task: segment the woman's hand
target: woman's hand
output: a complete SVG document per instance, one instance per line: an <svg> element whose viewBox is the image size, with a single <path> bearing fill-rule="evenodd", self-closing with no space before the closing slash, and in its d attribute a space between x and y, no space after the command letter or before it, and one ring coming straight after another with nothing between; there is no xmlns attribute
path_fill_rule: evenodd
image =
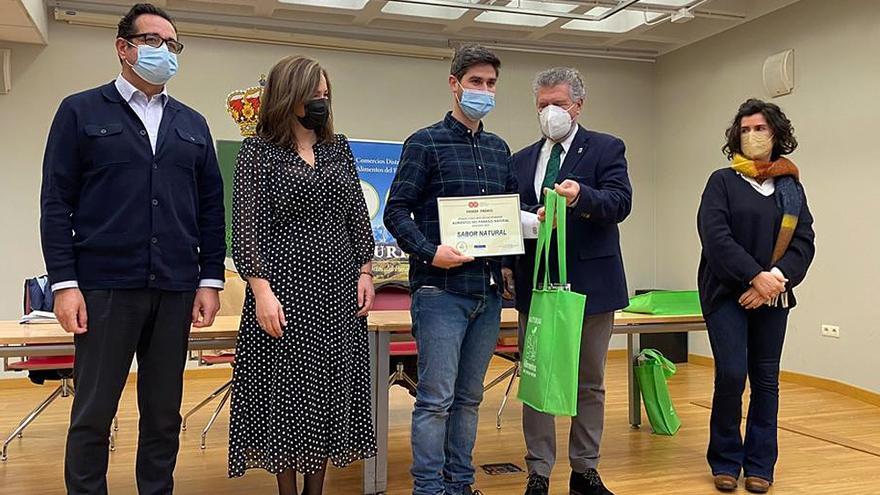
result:
<svg viewBox="0 0 880 495"><path fill-rule="evenodd" d="M765 271L758 274L751 282L751 286L763 297L768 300L772 299L785 291L785 283L788 281L768 271Z"/></svg>
<svg viewBox="0 0 880 495"><path fill-rule="evenodd" d="M255 296L256 304L256 317L259 325L270 336L276 338L281 338L283 334L283 330L287 323L283 308L279 301L272 290L267 280L263 279L249 279L248 281Z"/></svg>
<svg viewBox="0 0 880 495"><path fill-rule="evenodd" d="M357 297L359 310L357 314L358 317L367 316L373 305L375 298L374 286L371 273L360 272L357 287Z"/></svg>
<svg viewBox="0 0 880 495"><path fill-rule="evenodd" d="M259 325L269 335L276 338L281 338L283 334L283 330L287 324L283 308L273 292L269 291L256 298L256 314Z"/></svg>
<svg viewBox="0 0 880 495"><path fill-rule="evenodd" d="M769 302L770 299L763 297L755 288L751 288L743 294L739 299L739 304L744 308L748 310L754 310Z"/></svg>

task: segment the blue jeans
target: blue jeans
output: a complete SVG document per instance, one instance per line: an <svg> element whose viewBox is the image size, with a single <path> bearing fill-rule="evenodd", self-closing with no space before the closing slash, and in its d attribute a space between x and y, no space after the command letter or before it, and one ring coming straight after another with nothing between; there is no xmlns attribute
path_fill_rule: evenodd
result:
<svg viewBox="0 0 880 495"><path fill-rule="evenodd" d="M418 378L417 395L413 413L411 442L413 454L411 473L414 479L413 495L461 494L464 487L474 483L474 468L472 464L472 453L476 436L479 406L483 396L483 380L496 345L500 326L501 297L496 293L474 296L453 293L433 287L422 287L413 294L411 308L414 336L418 346Z"/></svg>
<svg viewBox="0 0 880 495"><path fill-rule="evenodd" d="M780 360L789 310L764 306L756 310L744 310L735 299L731 298L706 318L710 341L715 361L715 386L710 423L710 440L707 456L713 475L728 474L738 478L742 470L746 476L754 476L772 482L775 464L778 458L777 431L779 376ZM747 375L752 389L744 442L741 435L742 398Z"/></svg>

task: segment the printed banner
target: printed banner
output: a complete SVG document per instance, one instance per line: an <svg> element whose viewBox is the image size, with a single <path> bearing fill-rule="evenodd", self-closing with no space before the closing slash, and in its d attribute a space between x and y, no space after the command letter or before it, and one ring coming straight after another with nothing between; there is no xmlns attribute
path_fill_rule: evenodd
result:
<svg viewBox="0 0 880 495"><path fill-rule="evenodd" d="M357 164L357 168L368 209L376 245L374 260L374 282L378 285L390 282L403 285L408 284L408 258L399 248L396 241L386 229L383 222L384 207L388 197L390 185L395 175L402 148L402 143L352 139L349 142ZM235 163L241 142L218 140L217 145L218 158L224 183L224 197L226 212L226 224L227 256L231 257L231 239L232 191Z"/></svg>

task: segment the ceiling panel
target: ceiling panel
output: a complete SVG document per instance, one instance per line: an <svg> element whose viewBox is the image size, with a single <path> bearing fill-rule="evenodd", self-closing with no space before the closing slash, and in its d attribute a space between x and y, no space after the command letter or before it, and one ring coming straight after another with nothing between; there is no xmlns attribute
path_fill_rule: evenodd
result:
<svg viewBox="0 0 880 495"><path fill-rule="evenodd" d="M437 22L422 22L406 21L398 19L388 19L382 18L374 20L370 23L370 27L387 30L402 31L441 33L445 28L445 23Z"/></svg>
<svg viewBox="0 0 880 495"><path fill-rule="evenodd" d="M220 32L223 25L284 32L302 30L350 39L379 40L436 48L453 46L463 40L482 42L490 45L516 42L518 49L540 53L555 50L567 53L579 50L613 56L617 50L624 59L631 48L662 54L713 35L792 3L798 0L642 0L603 21L589 21L584 16L595 17L618 5L617 0L248 0L166 0L167 8L178 20L215 26ZM127 0L53 0L52 6L108 16L123 14L131 6ZM681 8L690 9L695 18L683 23L669 23L670 14ZM11 0L0 0L1 5Z"/></svg>

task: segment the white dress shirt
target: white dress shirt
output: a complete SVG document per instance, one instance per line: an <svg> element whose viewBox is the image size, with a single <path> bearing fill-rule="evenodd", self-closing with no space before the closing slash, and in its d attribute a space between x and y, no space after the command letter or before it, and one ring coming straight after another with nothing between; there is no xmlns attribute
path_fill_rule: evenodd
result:
<svg viewBox="0 0 880 495"><path fill-rule="evenodd" d="M168 99L167 88L163 88L161 93L151 98L139 90L128 81L120 74L115 81L115 85L120 94L143 123L148 134L153 152L155 155L159 128L164 113L164 109Z"/></svg>
<svg viewBox="0 0 880 495"><path fill-rule="evenodd" d="M115 81L115 86L122 97L139 118L147 131L153 153L156 154L156 149L159 129L168 99L167 88L163 88L161 93L151 98L139 90L120 74ZM209 287L223 290L224 286L224 281L215 279L204 279L199 282L199 287ZM60 282L52 285L53 292L62 289L78 287L78 281L73 280Z"/></svg>

